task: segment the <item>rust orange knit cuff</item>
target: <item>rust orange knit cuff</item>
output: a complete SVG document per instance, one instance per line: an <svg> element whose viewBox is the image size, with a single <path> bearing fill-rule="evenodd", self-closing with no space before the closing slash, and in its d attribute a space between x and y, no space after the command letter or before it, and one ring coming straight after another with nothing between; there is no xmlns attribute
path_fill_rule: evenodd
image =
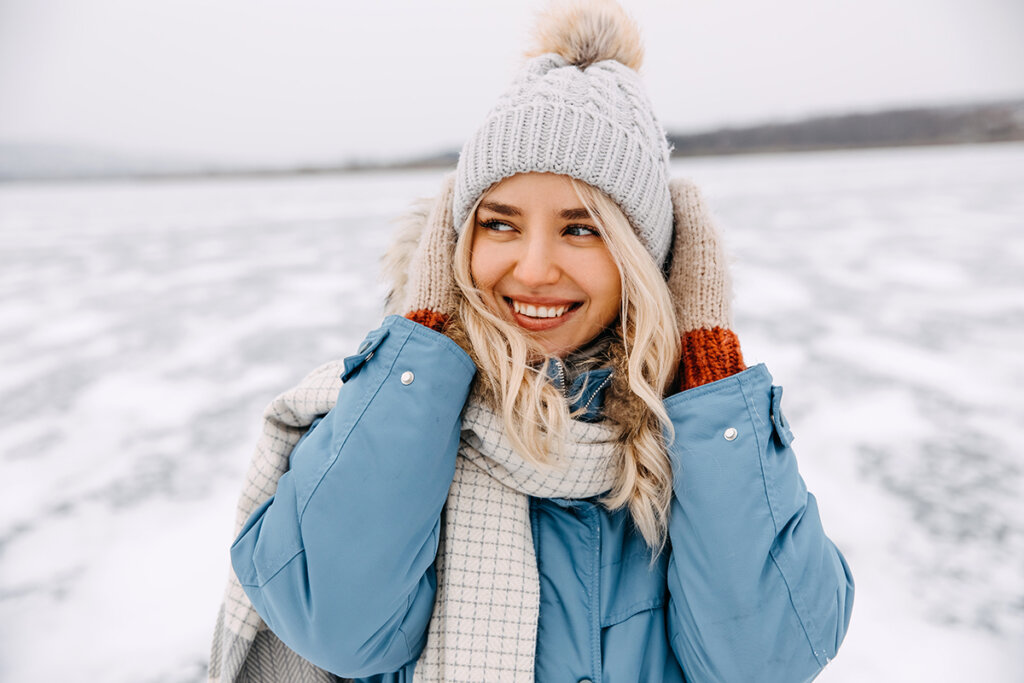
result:
<svg viewBox="0 0 1024 683"><path fill-rule="evenodd" d="M738 338L733 331L718 327L710 329L699 329L684 333L681 341L682 351L680 364L679 389L681 391L728 377L745 369Z"/></svg>
<svg viewBox="0 0 1024 683"><path fill-rule="evenodd" d="M406 318L430 328L443 333L449 321L449 316L424 308L409 313L405 315Z"/></svg>

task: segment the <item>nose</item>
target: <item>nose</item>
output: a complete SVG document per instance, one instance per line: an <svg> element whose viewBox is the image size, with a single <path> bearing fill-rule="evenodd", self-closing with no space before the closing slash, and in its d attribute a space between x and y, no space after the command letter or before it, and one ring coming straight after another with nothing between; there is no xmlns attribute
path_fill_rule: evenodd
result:
<svg viewBox="0 0 1024 683"><path fill-rule="evenodd" d="M515 278L525 286L534 288L557 283L560 277L560 271L555 254L554 246L549 241L539 236L528 236L524 241L513 272Z"/></svg>

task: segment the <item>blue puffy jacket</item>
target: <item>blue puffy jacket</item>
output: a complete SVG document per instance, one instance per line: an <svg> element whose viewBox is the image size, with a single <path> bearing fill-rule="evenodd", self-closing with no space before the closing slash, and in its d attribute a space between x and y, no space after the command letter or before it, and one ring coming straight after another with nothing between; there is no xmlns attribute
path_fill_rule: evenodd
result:
<svg viewBox="0 0 1024 683"><path fill-rule="evenodd" d="M592 680L608 683L737 681L786 682L811 680L835 654L845 634L852 606L853 582L844 559L822 530L815 499L804 487L790 444L792 436L780 409L781 392L762 365L664 399L676 433L669 452L676 475L669 528L670 546L652 567L648 550L623 509L612 513L592 500L531 499L531 519L541 587L535 672L539 683ZM346 361L346 379L335 406L298 444L274 497L253 514L230 550L234 569L257 611L282 641L308 660L338 675L379 682L410 681L425 640L437 583L434 568L441 514L453 473L460 432L460 414L476 371L467 354L446 336L393 315ZM400 381L406 371L414 374L411 384Z"/></svg>

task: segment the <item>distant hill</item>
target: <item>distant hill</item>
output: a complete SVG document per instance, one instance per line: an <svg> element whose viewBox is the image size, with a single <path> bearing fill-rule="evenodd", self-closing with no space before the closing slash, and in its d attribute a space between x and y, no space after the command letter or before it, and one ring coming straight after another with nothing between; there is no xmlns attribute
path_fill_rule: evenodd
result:
<svg viewBox="0 0 1024 683"><path fill-rule="evenodd" d="M675 157L882 147L1024 141L1024 99L1002 102L955 106L925 107L813 117L790 122L767 123L686 134L668 133ZM397 162L341 162L337 164L264 168L239 167L181 160L149 159L85 148L53 145L7 144L0 142L0 181L133 178L168 178L321 174L379 170L454 167L458 157L457 150L443 151L434 155Z"/></svg>
<svg viewBox="0 0 1024 683"><path fill-rule="evenodd" d="M771 123L688 134L669 134L674 156L684 156L877 147L1000 142L1024 140L1024 100L1006 102L944 107L925 107L817 117L787 123Z"/></svg>

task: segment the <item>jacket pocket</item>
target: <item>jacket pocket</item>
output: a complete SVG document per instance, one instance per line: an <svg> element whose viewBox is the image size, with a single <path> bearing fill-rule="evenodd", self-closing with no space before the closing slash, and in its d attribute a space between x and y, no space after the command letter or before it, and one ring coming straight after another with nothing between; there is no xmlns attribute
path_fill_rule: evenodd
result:
<svg viewBox="0 0 1024 683"><path fill-rule="evenodd" d="M641 551L624 554L621 561L604 568L603 577L606 587L602 602L601 628L605 628L622 622L639 613L662 607L666 601L667 591L663 561L657 561L652 568L650 564L650 555L645 546Z"/></svg>

